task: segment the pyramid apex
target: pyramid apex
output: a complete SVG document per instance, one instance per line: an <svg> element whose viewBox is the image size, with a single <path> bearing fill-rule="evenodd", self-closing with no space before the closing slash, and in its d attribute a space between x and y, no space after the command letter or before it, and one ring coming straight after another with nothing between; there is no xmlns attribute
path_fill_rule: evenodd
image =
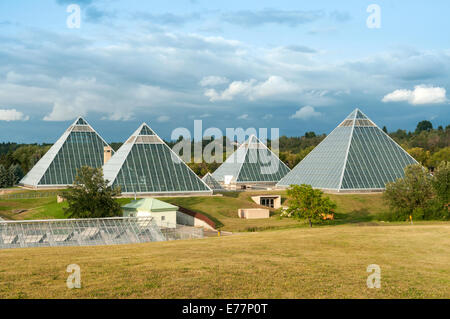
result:
<svg viewBox="0 0 450 319"><path fill-rule="evenodd" d="M81 116L78 116L74 122L73 125L88 125L88 124L85 119Z"/></svg>

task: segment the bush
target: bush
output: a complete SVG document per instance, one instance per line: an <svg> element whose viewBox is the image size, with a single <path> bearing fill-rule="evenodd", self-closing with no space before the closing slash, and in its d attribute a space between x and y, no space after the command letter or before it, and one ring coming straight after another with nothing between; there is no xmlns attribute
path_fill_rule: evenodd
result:
<svg viewBox="0 0 450 319"><path fill-rule="evenodd" d="M386 185L386 191L384 194L384 198L388 203L391 209L388 213L384 214L383 219L390 221L402 221L409 220L410 216L415 220L450 220L449 204L448 203L449 199L450 163L444 162L439 165L433 177L419 165L410 165L405 168L405 177L397 180L398 181Z"/></svg>

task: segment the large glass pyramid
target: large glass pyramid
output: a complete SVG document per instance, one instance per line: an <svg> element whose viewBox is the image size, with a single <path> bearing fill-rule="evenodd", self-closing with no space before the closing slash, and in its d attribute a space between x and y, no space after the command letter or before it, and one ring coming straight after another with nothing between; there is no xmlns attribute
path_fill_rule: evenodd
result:
<svg viewBox="0 0 450 319"><path fill-rule="evenodd" d="M219 182L227 184L230 183L244 184L265 183L276 183L290 171L290 170L278 157L259 140L256 136L252 135L247 141L240 145L238 149L212 174L213 178Z"/></svg>
<svg viewBox="0 0 450 319"><path fill-rule="evenodd" d="M414 164L418 162L404 150L365 115L358 109L356 109L336 128L288 174L276 185L280 187L287 187L293 184L308 184L315 188L325 189L337 191L360 191L383 190L386 184L404 176L404 167L410 164Z"/></svg>
<svg viewBox="0 0 450 319"><path fill-rule="evenodd" d="M109 180L112 187L119 186L123 194L185 194L189 193L202 194L212 194L211 190L164 142L147 124L143 123L120 148L112 158L104 165L103 170L105 179Z"/></svg>
<svg viewBox="0 0 450 319"><path fill-rule="evenodd" d="M63 187L73 184L78 169L83 166L100 167L104 164L104 157L105 147L110 147L91 126L80 116L64 133L39 161L36 164L20 182L21 185L34 188L42 188Z"/></svg>

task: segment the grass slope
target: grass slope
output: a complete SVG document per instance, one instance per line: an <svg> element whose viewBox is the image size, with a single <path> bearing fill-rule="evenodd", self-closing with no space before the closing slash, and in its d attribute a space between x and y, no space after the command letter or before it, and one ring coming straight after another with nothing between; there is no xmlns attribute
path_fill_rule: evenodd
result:
<svg viewBox="0 0 450 319"><path fill-rule="evenodd" d="M292 229L258 233L246 233L233 236L181 241L102 247L71 247L0 250L0 298L450 298L450 223L443 223L434 225L379 226L375 227L349 225L330 227ZM82 289L66 289L66 266L74 263L81 266ZM366 269L369 264L378 264L381 268L381 289L368 289L366 285L367 275Z"/></svg>
<svg viewBox="0 0 450 319"><path fill-rule="evenodd" d="M249 192L225 192L223 196L201 197L176 197L160 198L163 200L204 214L212 219L220 229L235 232L258 231L298 227L303 227L303 223L289 219L281 219L272 212L272 216L268 219L245 220L237 217L238 208L262 207L251 201L251 196L258 194L282 194L282 201L286 200L285 191L251 191ZM382 194L351 194L341 195L331 194L329 195L338 205L335 221L329 224L341 224L357 222L368 222L376 220L378 215L387 209L382 200ZM56 203L56 195L46 198L24 199L0 199L0 217L16 220L33 219L43 219L64 218L63 209L67 203ZM131 201L131 198L121 198L117 200L123 205Z"/></svg>

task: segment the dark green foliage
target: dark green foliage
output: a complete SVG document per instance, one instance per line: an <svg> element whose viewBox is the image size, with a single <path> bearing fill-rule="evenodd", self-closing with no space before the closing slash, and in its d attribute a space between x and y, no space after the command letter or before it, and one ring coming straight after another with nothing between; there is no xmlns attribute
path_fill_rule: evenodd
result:
<svg viewBox="0 0 450 319"><path fill-rule="evenodd" d="M114 199L115 196L119 196L121 193L119 188L112 188L107 186L108 182L104 180L101 168L93 168L86 166L84 166L79 169L73 185L61 195L68 203L68 208L64 208L65 215L70 218L97 218L121 216L122 212L120 204Z"/></svg>
<svg viewBox="0 0 450 319"><path fill-rule="evenodd" d="M0 164L0 188L5 188L12 187L18 183L19 181L23 176L23 172L20 166L16 164L12 165L7 168L3 165Z"/></svg>
<svg viewBox="0 0 450 319"><path fill-rule="evenodd" d="M420 122L419 122L416 128L415 132L418 133L422 132L423 131L431 131L433 128L432 123L429 121L425 120Z"/></svg>

